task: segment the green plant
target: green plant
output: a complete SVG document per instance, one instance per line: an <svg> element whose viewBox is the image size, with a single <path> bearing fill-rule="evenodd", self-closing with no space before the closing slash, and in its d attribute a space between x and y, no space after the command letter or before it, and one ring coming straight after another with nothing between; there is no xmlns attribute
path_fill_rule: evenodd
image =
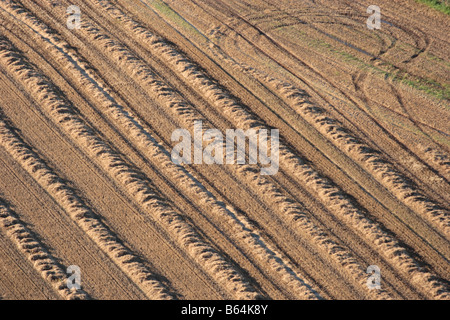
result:
<svg viewBox="0 0 450 320"><path fill-rule="evenodd" d="M446 0L414 0L417 2L425 4L431 7L448 15L450 15L450 1Z"/></svg>

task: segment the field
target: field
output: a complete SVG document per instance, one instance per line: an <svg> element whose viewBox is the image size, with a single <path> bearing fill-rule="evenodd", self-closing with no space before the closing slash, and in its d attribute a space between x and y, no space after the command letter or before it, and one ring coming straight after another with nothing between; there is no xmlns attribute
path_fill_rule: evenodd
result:
<svg viewBox="0 0 450 320"><path fill-rule="evenodd" d="M447 5L431 1L341 0L0 0L0 299L137 299L226 300L233 299L328 299L450 299L450 18ZM267 163L252 163L250 145L245 146L245 164L175 163L172 153L179 141L172 136L179 128L195 137L200 120L203 132L213 129L224 135L230 129L279 131L279 144L270 143L271 156L278 152L276 174L260 174ZM380 7L380 28L370 29L367 24L369 5ZM66 270L70 266L78 267L81 289L69 287L74 275Z"/></svg>

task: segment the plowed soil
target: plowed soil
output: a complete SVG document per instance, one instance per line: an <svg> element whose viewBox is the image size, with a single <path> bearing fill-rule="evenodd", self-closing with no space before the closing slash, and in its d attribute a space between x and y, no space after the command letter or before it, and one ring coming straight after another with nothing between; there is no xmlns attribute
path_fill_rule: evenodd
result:
<svg viewBox="0 0 450 320"><path fill-rule="evenodd" d="M376 2L381 10L381 28L372 30L367 27L369 1L291 0L0 0L0 299L450 299L450 16L411 0ZM203 130L217 129L225 135L227 129L279 129L279 171L273 175L260 175L261 164L177 164L172 161L172 132L182 128L193 134L195 121L202 121ZM68 266L78 266L81 271L81 290L67 288ZM81 12L79 28L68 28L68 6L77 5ZM381 276L380 289L369 286L370 266L378 266Z"/></svg>

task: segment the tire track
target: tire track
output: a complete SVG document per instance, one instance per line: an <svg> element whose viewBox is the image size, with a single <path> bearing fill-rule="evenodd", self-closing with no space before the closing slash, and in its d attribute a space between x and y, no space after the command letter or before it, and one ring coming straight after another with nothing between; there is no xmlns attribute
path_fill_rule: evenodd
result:
<svg viewBox="0 0 450 320"><path fill-rule="evenodd" d="M352 82L356 92L357 92L362 96L361 99L367 104L377 102L372 99L369 98L364 89L364 84L367 74L363 72L358 72L352 75ZM398 116L406 119L410 121L414 121L420 127L425 127L431 130L439 133L443 135L450 135L445 132L441 130L430 124L428 124L420 120L416 119L411 120L411 116L405 111L403 113L399 111L395 110L384 104L378 102L379 106ZM439 172L432 171L436 173L436 175L450 183L450 179L444 176ZM393 84L391 84L391 89L394 89ZM424 135L428 135L422 130L421 130ZM435 169L429 165L431 170Z"/></svg>
<svg viewBox="0 0 450 320"><path fill-rule="evenodd" d="M252 25L249 25L250 28L255 28L259 31L261 35L265 35L260 29L258 29ZM270 40L276 44L275 40L266 35L266 37ZM232 28L232 29L240 35L245 39L245 37L237 31L236 30ZM235 13L232 13L236 16L235 17L239 18L239 15ZM421 162L428 167L430 166L422 161ZM294 55L293 54L287 51L290 55ZM370 118L375 121L377 121L372 117ZM244 23L247 23L243 20L240 20ZM280 47L281 49L284 47ZM255 45L254 42L253 45ZM393 137L394 139L396 138L394 137ZM230 8L229 10L231 10ZM394 192L393 194L395 194Z"/></svg>
<svg viewBox="0 0 450 320"><path fill-rule="evenodd" d="M102 52L104 48L105 50L106 48L105 46L103 49L102 47ZM133 70L137 70L137 68L133 68ZM122 61L124 59L118 59ZM123 51L122 49L121 51Z"/></svg>
<svg viewBox="0 0 450 320"><path fill-rule="evenodd" d="M142 42L147 42L145 41L144 41ZM277 210L276 208L275 210ZM111 9L111 11L112 11L112 10ZM241 181L242 181L242 180L241 179ZM288 226L288 225L287 224L287 226Z"/></svg>
<svg viewBox="0 0 450 320"><path fill-rule="evenodd" d="M159 167L166 176L171 177L175 185L182 191L190 195L191 199L197 203L206 212L210 212L227 221L232 232L231 236L244 241L248 247L248 252L256 253L259 259L276 273L280 274L280 278L288 284L294 291L299 293L299 297L312 297L304 282L292 270L291 263L286 263L280 258L280 254L263 239L246 218L238 214L234 208L228 208L223 205L210 193L191 175L182 167L175 165L171 160L169 153L143 128L138 119L127 111L108 94L112 89L102 87L99 81L99 77L91 72L91 77L86 76L88 70L93 70L92 68L81 64L82 58L74 57L71 61L63 55L54 54L54 59L65 60L68 65L72 64L68 71L79 79L80 85L86 87L86 91L92 94L107 113L107 117L128 133L129 137L146 158ZM66 43L53 44L60 50L53 50L58 53L62 52L62 48L67 47ZM45 37L59 36L53 31Z"/></svg>
<svg viewBox="0 0 450 320"><path fill-rule="evenodd" d="M421 234L426 236L424 237L428 237L428 234L426 233ZM408 212L406 218L409 219L409 214ZM408 225L407 228L409 228Z"/></svg>
<svg viewBox="0 0 450 320"><path fill-rule="evenodd" d="M157 45L161 47L147 56L143 44L150 45L156 44L151 41L147 43L148 37L146 27L137 30L143 34L138 34L137 40L123 40L129 33L134 39L136 29L131 33L117 31L114 36L108 37L102 30L92 25L84 25L80 33L84 39L89 39L89 48L95 52L96 59L91 61L93 67L97 62L100 67L103 63L97 58L112 62L114 72L122 70L127 79L133 77L132 81L139 92L148 90L148 97L159 101L155 107L159 110L157 122L151 120L152 126L145 119L149 118L141 112L146 109L134 104L141 100L133 97L132 101L122 97L122 93L129 90L118 90L116 86L111 86L106 79L111 79L107 71L92 69L88 62L77 52L76 48L65 47L66 43L60 39L60 35L52 36L54 30L39 27L38 37L31 37L39 43L41 36L44 42L50 39L46 45L35 45L33 50L47 51L37 55L48 58L56 57L57 62L50 62L48 66L56 71L51 75L56 75L63 88L71 89L67 86L73 86L78 95L89 101L89 108L94 109L94 105L100 105L99 111L88 112L83 119L77 109L73 108L75 114L80 116L80 120L85 122L87 129L99 127L97 132L92 129L97 138L101 135L99 124L90 118L94 113L96 118L101 119L103 129L107 127L113 134L108 133L109 139L103 138L102 142L114 140L116 136L126 140L126 150L131 150L133 161L137 158L139 164L145 163L145 159L154 159L145 165L147 176L142 175L141 170L133 171L141 175L137 178L149 184L156 195L158 191L150 182L149 176L168 180L167 184L158 182L158 187L167 191L165 196L155 199L164 210L167 200L161 198L176 199L171 193L179 191L182 202L192 203L191 208L196 212L191 215L197 217L203 215L208 218L212 217L214 222L209 222L213 227L207 226L203 231L204 221L190 223L207 236L212 229L224 229L224 238L231 233L234 240L227 240L235 246L246 249L244 250L252 262L262 268L265 264L273 270L267 272L267 276L271 276L279 285L283 281L294 290L298 289L295 296L304 297L311 295L317 297L316 289L312 290L300 276L306 275L306 281L317 285L316 278L318 273L308 274L308 269L297 265L290 256L289 247L283 247L285 242L279 238L275 241L265 230L275 231L273 222L268 229L262 228L249 219L247 214L237 209L234 204L239 202L228 197L214 196L222 193L217 189L220 184L212 181L214 169L186 168L173 166L167 150L171 143L161 138L162 132L166 138L168 127L154 129L159 133L153 131L154 124L163 121L171 124L180 123L191 130L193 121L205 118L209 120L207 128L214 128L210 124L220 123L220 128L225 128L224 124L233 123L229 118L225 117L220 107L207 100L207 91L202 91L201 86L190 79L179 74L185 70L183 65L178 65L180 61L177 52L173 53L164 38ZM315 217L316 213L311 214L298 199L298 194L304 190L308 194L316 194L314 188L305 188L307 182L301 181L297 178L289 178L289 174L284 168L280 173L280 177L262 177L258 175L259 168L255 166L244 166L237 168L224 168L219 170L221 178L235 179L235 182L245 186L244 190L250 194L254 192L258 199L252 203L261 203L265 216L269 212L274 212L279 220L284 219L288 229L294 230L299 237L306 237L299 244L306 247L298 251L296 258L298 261L298 253L314 251L305 246L313 245L320 253L317 258L308 258L308 263L321 261L330 255L333 261L332 265L342 274L350 275L351 280L345 290L349 290L350 286L365 286L366 274L360 263L361 258L357 253L354 257L352 249L363 247L371 248L371 241L361 235L361 228L355 232L365 244L354 244L347 242L349 238L347 233L341 234L342 240L338 237L337 241L332 240L333 232L338 235L334 229L331 234L322 233L321 226L334 226L330 221L334 219L335 213L331 219L325 219L325 223L321 222L316 223L322 219ZM419 262L416 267L421 271L425 271L414 280L407 279L420 291L431 297L435 293L445 297L445 282L443 288L441 279L431 277L427 278L426 270ZM82 146L74 133L71 141L81 146L76 149L91 158L92 165L96 166L116 182L120 189L127 191L126 185L120 184L119 178L101 166L102 159L86 152L89 147L89 142ZM89 12L86 17L92 16L93 21L103 29L109 30L108 26L116 26L112 20L107 23L94 18ZM46 17L40 21L55 21L49 19L53 13L43 16L37 8L40 4L30 4L26 1L39 17ZM419 284L425 280L430 280L425 284L432 286L432 281L437 280L438 286L433 293L432 289L421 289ZM366 297L377 298L385 298L390 296L385 292L369 292ZM165 62L158 57L162 52L171 55L177 66L170 65L170 58ZM268 125L259 119L251 118L247 125L252 126L256 122L262 128ZM338 228L352 233L353 223L349 222ZM208 81L215 81L210 76L205 74L200 80L202 85L208 85ZM320 216L326 215L331 207L320 199L313 199L318 203L323 204L327 207ZM401 275L405 278L418 273L402 270ZM198 93L202 106L191 103ZM385 257L378 244L372 251ZM117 24L119 29L128 23L126 17ZM224 95L219 100L230 98L234 99L225 88ZM182 91L179 89L173 90L175 84L184 82ZM159 81L167 76L164 72L168 72L174 79ZM239 113L242 106L245 111L246 105L238 105L234 111ZM296 149L288 146L295 156L301 153ZM104 19L105 10L101 10L96 15ZM323 281L333 276L319 275L319 279ZM183 205L171 206L177 212L181 212L178 208L187 206ZM144 206L134 198L134 202L140 209ZM336 289L337 281L326 284ZM251 252L253 244L262 250ZM123 157L124 162L132 164L128 157ZM62 26L62 17L55 19L60 21L57 27ZM81 76L71 77L74 70ZM203 116L214 114L213 120ZM207 241L218 244L218 240L211 241L211 235ZM414 262L414 253L407 252ZM158 162L165 163L168 168L163 168ZM293 192L286 190L292 186L296 189ZM87 13L92 6L86 4L87 11L82 12ZM388 260L388 266L393 265L393 259ZM135 170L136 166L131 165L127 169ZM197 70L198 64L193 66L194 74ZM53 117L53 122L58 121L57 115ZM68 102L62 93L62 100ZM190 61L185 55L186 60L188 66ZM62 122L61 130L67 123ZM48 84L56 88L52 83L48 80ZM211 109L211 113L206 112L206 108ZM222 281L224 288L228 282ZM66 32L65 37L72 39ZM67 130L62 136L69 135ZM239 125L239 118L234 123ZM342 216L335 220L342 221ZM114 8L107 13L115 12ZM343 248L340 242L346 243ZM217 98L212 92L210 96ZM401 270L396 264L395 269ZM179 176L184 180L179 182ZM74 39L82 37L76 35ZM203 107L203 100L207 101ZM119 142L122 147L125 143ZM242 242L249 239L246 244ZM240 241L240 236L245 240ZM364 260L369 256L364 255ZM117 101L114 97L120 97ZM232 234L236 229L236 235ZM194 190L198 191L199 197ZM295 274L298 269L300 273ZM140 188L139 183L136 188Z"/></svg>
<svg viewBox="0 0 450 320"><path fill-rule="evenodd" d="M139 172L127 165L118 154L96 136L90 128L86 126L73 110L71 104L67 101L54 89L52 85L26 63L18 54L14 54L5 44L3 48L3 56L8 57L10 61L2 61L7 69L32 92L36 92L37 88L41 90L38 94L38 98L49 117L65 131L73 140L81 145L84 150L100 164L102 168L124 187L129 194L158 221L164 225L168 230L193 257L195 261L201 265L220 283L237 297L242 298L254 298L258 297L254 290L231 265L220 256L212 247L205 243L192 227L178 214L171 210L166 202L157 196ZM27 83L27 78L32 80Z"/></svg>
<svg viewBox="0 0 450 320"><path fill-rule="evenodd" d="M168 246L173 246L177 247L176 243L173 241L169 239L165 239L167 238L166 234L164 240L166 242ZM186 253L182 252L181 255L179 255L181 259L181 256L188 261L190 261L192 260L188 257ZM130 198L126 196L125 197L122 193L121 195L123 199L122 200L124 202L128 200L124 200ZM158 232L165 233L159 227L156 227L156 232ZM138 208L139 209L134 209L137 210L140 214L144 215L144 213ZM209 276L205 275L205 277L207 277L209 281L213 281ZM151 223L152 227L155 227L153 222ZM131 208L131 204L127 203L130 208ZM49 55L47 55L47 58L52 57ZM210 283L205 284L211 286L211 283ZM92 165L95 167L97 166L94 164L90 164ZM75 149L79 149L75 146L74 147ZM96 174L96 171L93 171L94 174ZM133 208L135 208L135 205L133 205ZM107 178L105 178L109 180L111 179ZM133 200L129 200L127 201L132 201ZM223 295L222 291L221 294ZM68 81L67 78L66 81ZM163 239L163 237L160 238ZM218 289L216 288L215 288L216 290ZM102 169L97 169L100 170Z"/></svg>
<svg viewBox="0 0 450 320"><path fill-rule="evenodd" d="M422 36L415 35L413 30L408 29L400 23L394 23L383 20L382 22L403 31L414 40L419 49L419 51L406 59L401 63L409 63L423 53L429 49L430 42L426 34L420 30L416 30L422 34ZM352 9L340 10L342 12L333 16L339 17L345 17L351 20L355 25L359 25L367 19L367 16L358 14L357 12L361 12L360 10L348 11ZM384 61L381 56L385 55L388 51L394 48L399 38L394 38L394 41L384 49L381 50L379 54L371 59L372 60L380 59ZM290 14L286 9L274 8L277 10L291 18L298 19L297 15ZM348 9L349 8L355 7L354 2L344 1ZM313 12L315 18L316 16L315 11L302 12L306 17L310 17ZM332 14L327 15L325 11L321 16L329 18ZM272 7L274 7L272 4L265 0L264 3L268 4ZM322 31L310 25L311 27L320 32ZM389 21L394 21L391 17L387 17ZM342 43L346 42L340 39L338 41ZM357 48L356 49L360 52L364 50ZM352 45L349 47L356 48ZM330 10L331 13L335 10ZM365 12L365 9L361 11ZM303 23L303 20L299 21Z"/></svg>
<svg viewBox="0 0 450 320"><path fill-rule="evenodd" d="M190 70L192 70L191 68Z"/></svg>
<svg viewBox="0 0 450 320"><path fill-rule="evenodd" d="M249 70L253 75L266 83L281 94L291 107L316 128L321 133L354 160L369 172L393 194L407 205L426 219L445 235L450 240L450 213L443 208L426 197L413 182L408 179L395 169L395 167L383 156L381 152L372 148L359 139L335 119L331 118L323 109L306 100L303 91L288 83L269 77L254 70Z"/></svg>
<svg viewBox="0 0 450 320"><path fill-rule="evenodd" d="M255 187L259 184L253 184L253 188L256 189ZM279 208L275 209L279 211ZM135 69L137 68L132 68ZM121 60L123 60L122 58ZM184 113L186 113L185 111ZM282 209L281 211L283 211ZM247 180L248 180L248 179L247 178ZM244 179L244 181L245 181L245 180Z"/></svg>
<svg viewBox="0 0 450 320"><path fill-rule="evenodd" d="M188 119L184 122L188 123L186 127L193 127L192 126L192 123L195 119L192 118L192 113L193 111L188 110L186 105L183 105L182 111L184 115L188 114ZM121 57L120 61L124 61L126 59L122 58ZM139 69L136 67L131 68L134 70L135 70ZM168 94L169 89L168 88L165 92ZM222 97L221 100L225 100L227 99ZM189 125L189 122L191 122L191 125ZM205 79L201 79L204 81L205 81ZM135 64L134 62L133 60L133 64ZM122 49L121 53L123 51ZM181 102L182 101L178 102L181 103ZM191 132L192 130L192 128L191 128ZM127 59L130 60L132 59ZM240 127L242 126L237 126ZM147 74L146 76L148 76ZM106 47L105 48L106 50Z"/></svg>
<svg viewBox="0 0 450 320"><path fill-rule="evenodd" d="M391 16L386 15L386 6L383 9L383 16L387 17L391 25L398 29L402 31L407 35L412 38L418 48L418 51L409 57L405 59L400 63L405 64L410 63L421 55L429 50L431 42L426 32L420 29L415 29L409 28L402 23L396 22L399 21ZM344 1L345 5L349 7L354 7L358 6L362 9L364 5L349 1Z"/></svg>
<svg viewBox="0 0 450 320"><path fill-rule="evenodd" d="M411 156L415 158L423 165L428 168L433 172L435 172L432 167L407 148L407 146L400 141L392 134L388 131L371 115L366 113L359 103L347 94L325 79L323 75L315 69L308 65L294 54L289 51L283 46L278 44L274 39L267 35L257 28L247 22L234 12L233 16L244 24L249 26L250 30L256 30L260 36L264 36L268 41L269 44L275 44L277 50L280 50L290 56L303 65L309 70L318 75L327 81L327 83L337 90L349 101L365 114L387 135L389 139L397 144ZM232 30L262 53L274 61L286 70L302 81L309 89L316 93L319 97L333 106L333 103L327 98L308 85L306 80L286 65L275 59L263 49L259 48L257 44L250 40L234 27L225 22L221 22ZM357 128L359 128L359 126L355 124L333 107L335 111ZM434 190L434 186L424 181L419 181L433 190ZM409 172L407 168L403 166L402 170ZM217 9L218 3L216 3L212 6ZM232 10L227 6L227 10ZM201 10L206 10L203 6ZM360 132L364 132L363 128ZM194 3L198 3L195 0Z"/></svg>
<svg viewBox="0 0 450 320"><path fill-rule="evenodd" d="M392 82L389 85L393 93L404 113L404 114L399 113L383 105L381 106L386 109L387 109L391 112L395 112L396 114L401 115L410 121L419 131L440 148L444 147L443 145L434 139L427 133L421 127L426 127L442 134L447 134L445 133L414 118L407 109L404 101L399 91ZM368 104L375 101L370 99L364 87L365 82L367 78L367 74L364 72L360 72L356 75L352 76L352 80L356 90L360 93L361 97L366 104ZM433 161L431 162L438 166L433 167L425 161L420 161L421 164L425 163L436 173L438 177L445 181L448 186L450 184L450 180L448 176L440 165ZM444 194L443 197L446 201L449 198ZM427 159L427 156L425 155L424 159Z"/></svg>
<svg viewBox="0 0 450 320"><path fill-rule="evenodd" d="M442 150L437 149L428 147L424 148L423 152L428 159L436 165L441 173L442 174L446 176L446 178L450 180L450 156Z"/></svg>
<svg viewBox="0 0 450 320"><path fill-rule="evenodd" d="M137 207L137 205L131 203L129 197L123 194L123 192L112 188L117 188L115 184L110 177L106 177L104 173L98 172L102 170L94 163L88 159L84 155L80 155L74 154L78 156L79 160L85 162L96 169L90 168L90 171L96 176L112 184L114 186L108 186L109 189L119 194L119 198L123 205L127 207L131 210L141 215L145 215L142 210ZM151 230L155 233L156 237L162 240L170 248L176 247L176 244L168 238L168 236L162 231L160 227L155 225L154 222L150 222ZM52 122L45 115L40 112L35 112L47 127L57 135L64 136L64 134L60 130L56 130L48 126L47 122ZM65 142L67 145L76 150L80 153L84 152L77 146L72 142L60 138L63 143ZM186 257L186 253L173 250L174 253L181 259L185 259L190 261L189 257ZM31 102L33 99L28 95L27 95ZM15 83L16 87L20 86L19 84ZM26 48L32 48L27 45ZM209 283L205 285L211 286ZM62 75L59 72L58 75ZM11 34L8 36L12 36ZM191 269L194 273L193 269ZM148 219L145 220L149 221Z"/></svg>

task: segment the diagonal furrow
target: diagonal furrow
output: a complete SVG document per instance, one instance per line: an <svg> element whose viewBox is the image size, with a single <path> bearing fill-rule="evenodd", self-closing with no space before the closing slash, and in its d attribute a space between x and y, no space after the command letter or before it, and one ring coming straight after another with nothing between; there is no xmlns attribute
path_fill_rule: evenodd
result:
<svg viewBox="0 0 450 320"><path fill-rule="evenodd" d="M407 251L400 245L398 241L385 231L375 222L367 218L367 213L354 204L352 200L329 180L320 176L311 166L294 154L287 147L280 145L280 155L281 165L284 161L285 170L304 183L311 190L341 219L351 227L356 229L368 242L375 243L380 253L403 273L407 275L416 286L421 288L431 296L444 298L448 296L448 290L445 284L430 273L424 270ZM174 113L183 124L193 132L193 121L198 120L203 120L189 103L185 101L182 97L155 76L153 72L142 62L124 47L103 33L96 27L86 22L81 28L93 42L97 42L124 70L141 81L142 85L148 88L150 93L157 97L170 111ZM265 129L258 120L234 100L216 84L210 79L194 64L159 37L138 26L138 32L142 37L142 42L155 47L159 56L166 56L170 64L174 65L179 72L202 92L207 99L232 123L238 128L248 129L253 128Z"/></svg>
<svg viewBox="0 0 450 320"><path fill-rule="evenodd" d="M48 281L53 288L60 294L62 298L69 300L83 300L90 299L89 295L82 290L68 290L67 283L68 278L64 268L58 263L56 258L52 256L42 243L38 239L32 231L27 228L25 224L14 211L13 212L1 198L0 200L0 230L4 232L24 256L26 256L35 269L39 272L44 280ZM0 139L3 139L3 135L5 126L3 119L0 119Z"/></svg>
<svg viewBox="0 0 450 320"><path fill-rule="evenodd" d="M131 167L114 151L106 143L96 136L92 129L87 126L74 110L74 108L44 76L37 71L13 49L6 40L2 40L0 57L2 66L30 91L35 96L49 118L53 121L83 150L96 162L152 217L164 226L167 230L192 257L202 267L220 284L228 290L238 299L255 298L259 296L252 287L235 268L218 253L211 245L207 244L189 223L180 215L172 210L167 202L159 197L152 189L149 182L135 169Z"/></svg>

